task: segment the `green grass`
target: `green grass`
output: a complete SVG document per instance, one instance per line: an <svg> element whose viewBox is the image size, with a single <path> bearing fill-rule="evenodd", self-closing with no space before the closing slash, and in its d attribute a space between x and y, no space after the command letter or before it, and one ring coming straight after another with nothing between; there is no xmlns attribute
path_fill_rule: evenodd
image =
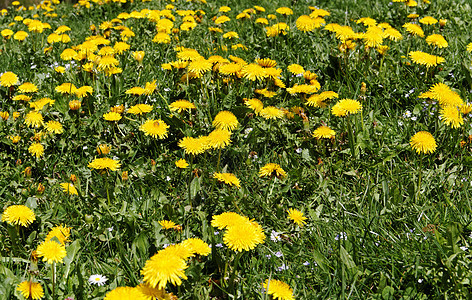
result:
<svg viewBox="0 0 472 300"><path fill-rule="evenodd" d="M263 1L258 4L267 10L246 21L235 17L254 3L248 1L212 2L161 1L93 4L90 8L60 4L53 7L57 17L47 16L44 9L17 11L10 6L0 29L25 30L29 35L24 42L4 38L0 55L0 73L11 71L18 75L20 83L33 82L39 89L30 102L47 96L56 102L40 111L46 121L59 120L66 130L61 134L47 134L40 140L46 151L38 160L27 151L37 133L47 129L27 127L23 119L31 109L28 103L12 100L18 89L0 86L0 111L9 112L9 119L0 121L0 207L23 203L34 211L37 219L28 227L19 229L4 222L0 224L0 299L23 299L15 286L31 278L41 283L47 300L54 298L51 266L40 261L36 273L29 257L54 226L63 224L72 228L65 261L58 264L54 291L56 299L103 299L108 292L119 286L136 286L142 282L141 270L148 259L165 246L196 236L212 246L211 255L191 258L181 287L167 283L166 290L181 299L270 299L261 286L269 277L290 284L296 299L466 299L470 297L471 265L470 248L471 238L471 128L470 115L464 115L464 124L455 130L438 118L439 105L418 96L440 81L450 86L467 104L472 90L472 54L465 49L470 42L471 6L467 1L421 3L417 9L386 1L318 1L314 4L301 1ZM276 61L286 88L305 81L288 73L287 66L296 63L317 74L322 91L334 91L342 98L360 100L363 112L344 118L336 117L330 112L337 99L327 101L327 108L308 107L302 95L292 95L267 80L252 81L238 77L227 83L217 71L207 71L200 79L180 80L185 70L164 71L160 65L177 60L175 46L195 49L207 60L211 55L236 56L251 64L256 58L270 58ZM154 44L155 24L144 18L123 19L121 25L131 28L136 35L127 41L131 49L117 56L122 73L107 77L103 72L89 73L80 68L85 61L72 63L59 57L64 49L83 43L95 24L98 34L105 34L98 26L117 17L120 13L153 9L163 10L167 4L174 4L175 29L183 23L176 10L202 10L206 12L193 30L173 33L170 44ZM345 57L334 34L322 28L304 34L295 27L298 16L310 13L309 4L330 11L325 22L351 26L355 32L365 32L365 27L355 21L364 16L388 23L403 34L402 41L383 40L390 48L384 57L374 49L365 50L362 41ZM266 242L242 254L229 250L223 240L224 231L211 227L211 217L230 210L257 221L264 228ZM240 124L231 136L231 145L221 150L208 150L192 157L177 145L183 137L209 135L215 115L224 109L233 112ZM427 36L435 32L444 36L450 46L438 50L421 38L407 34L402 26L411 12L447 20L446 27L421 25ZM291 118L266 120L244 105L244 98L260 97L265 106L302 107L304 112ZM77 97L59 94L54 89L65 82L93 87L93 94L83 99L80 111L70 111L68 103ZM145 116L124 115L120 122L106 122L102 116L114 106L123 104L127 109L140 102L153 105L153 111ZM120 160L121 170L102 173L87 166L97 156L96 147L104 142L112 147L108 157ZM417 131L431 131L439 147L431 154L416 154L408 142ZM236 31L240 38L232 42L209 30L221 4L231 6L230 21L222 26L224 32ZM263 27L254 19L276 13L277 19L269 23L284 22L291 26L287 34L268 38ZM170 126L166 139L154 139L138 129L147 118L160 119ZM408 52L421 51L445 57L445 63L428 69L409 60ZM288 173L285 179L259 177L259 169L267 163L277 163ZM47 38L60 24L69 26L70 43L47 44ZM167 104L180 99L187 99L198 107L190 113L171 113ZM52 26L39 35L13 17L35 18ZM217 171L234 173L241 183L240 189L217 182L212 176ZM156 80L157 90L149 96L131 96L126 90ZM336 131L334 140L315 140L311 132L324 123ZM287 218L288 208L300 209L308 219L301 228ZM59 185L70 181L70 174L76 174L78 195L67 195ZM91 274L103 274L109 281L99 288L86 282ZM278 92L275 98L263 98L253 90L267 87ZM182 227L182 231L162 229L160 220L171 220ZM292 8L295 14L285 18L274 11L284 5ZM132 51L146 51L142 65L133 60ZM110 29L111 46L121 38L119 29ZM183 157L192 165L181 171L174 162ZM54 64L68 67L64 75L53 71ZM18 144L11 143L10 134L22 136ZM280 241L271 241L272 231L280 233ZM230 48L237 43L243 44L248 50ZM25 176L25 167L32 168L32 176ZM362 82L368 87L365 96L361 91ZM39 182L46 188L42 193L37 190ZM124 181L122 174L127 171L130 179ZM18 119L13 118L14 111L21 113ZM216 47L228 46L227 52Z"/></svg>

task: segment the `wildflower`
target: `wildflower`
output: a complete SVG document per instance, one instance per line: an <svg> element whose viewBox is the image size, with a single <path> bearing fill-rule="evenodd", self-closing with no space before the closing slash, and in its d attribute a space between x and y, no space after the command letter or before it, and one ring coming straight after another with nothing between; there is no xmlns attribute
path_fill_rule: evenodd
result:
<svg viewBox="0 0 472 300"><path fill-rule="evenodd" d="M278 280L270 279L272 280L266 280L266 281L263 285L263 286L266 290L268 295L271 295L273 299L284 300L292 300L296 299L293 296L293 291L288 284Z"/></svg>
<svg viewBox="0 0 472 300"><path fill-rule="evenodd" d="M414 63L424 65L429 68L430 67L435 66L444 62L446 60L442 57L433 55L420 51L413 51L408 53L410 57Z"/></svg>
<svg viewBox="0 0 472 300"><path fill-rule="evenodd" d="M263 118L268 119L274 119L283 118L284 114L284 112L280 109L277 108L273 106L268 106L260 110L260 114Z"/></svg>
<svg viewBox="0 0 472 300"><path fill-rule="evenodd" d="M145 297L145 299L150 300L154 300L154 299L158 300L162 299L166 299L166 295L168 299L174 299L171 297L167 296L167 295L164 289L160 289L155 287L154 288L149 285L150 284L143 283L136 287Z"/></svg>
<svg viewBox="0 0 472 300"><path fill-rule="evenodd" d="M442 35L438 34L432 34L426 38L426 42L431 45L433 45L439 48L443 48L448 47L448 43Z"/></svg>
<svg viewBox="0 0 472 300"><path fill-rule="evenodd" d="M186 100L185 100L181 99L183 100L178 100L173 102L169 105L169 109L172 111L176 111L179 113L180 113L185 110L188 111L192 110L190 109L195 109L196 107L194 104Z"/></svg>
<svg viewBox="0 0 472 300"><path fill-rule="evenodd" d="M104 300L143 300L147 299L138 288L126 287L118 287L113 290L107 293L105 296Z"/></svg>
<svg viewBox="0 0 472 300"><path fill-rule="evenodd" d="M148 112L152 111L153 107L151 105L145 104L137 104L128 109L127 113L135 114L136 115L140 115L144 113L148 113Z"/></svg>
<svg viewBox="0 0 472 300"><path fill-rule="evenodd" d="M244 78L253 81L262 79L266 77L265 70L264 68L257 64L252 63L244 66L241 71Z"/></svg>
<svg viewBox="0 0 472 300"><path fill-rule="evenodd" d="M207 243L198 238L189 238L191 239L184 240L181 244L188 248L194 253L198 255L206 256L210 254L211 250L211 249Z"/></svg>
<svg viewBox="0 0 472 300"><path fill-rule="evenodd" d="M36 250L38 257L43 257L43 261L45 261L50 264L57 262L62 263L63 259L67 254L65 247L65 246L53 240L49 240L41 243Z"/></svg>
<svg viewBox="0 0 472 300"><path fill-rule="evenodd" d="M293 14L293 10L287 7L279 7L281 8L277 8L276 11L278 13L286 16L291 15Z"/></svg>
<svg viewBox="0 0 472 300"><path fill-rule="evenodd" d="M89 95L93 93L93 88L90 86L83 86L81 87L76 89L74 93L78 98L82 98L89 94Z"/></svg>
<svg viewBox="0 0 472 300"><path fill-rule="evenodd" d="M91 275L88 280L89 283L93 285L96 285L101 286L105 285L106 281L108 280L107 277L103 276L104 275L94 274L96 275Z"/></svg>
<svg viewBox="0 0 472 300"><path fill-rule="evenodd" d="M126 94L139 95L140 95L144 94L145 90L144 88L140 87L133 87L125 91Z"/></svg>
<svg viewBox="0 0 472 300"><path fill-rule="evenodd" d="M12 72L6 72L0 76L0 85L7 87L14 86L12 85L17 85L19 82L18 76Z"/></svg>
<svg viewBox="0 0 472 300"><path fill-rule="evenodd" d="M332 107L331 111L333 115L340 117L349 116L347 115L355 114L362 110L362 105L359 101L351 99L343 99L339 101Z"/></svg>
<svg viewBox="0 0 472 300"><path fill-rule="evenodd" d="M173 229L177 226L173 221L163 220L158 222L162 227L164 229Z"/></svg>
<svg viewBox="0 0 472 300"><path fill-rule="evenodd" d="M60 225L52 228L48 234L45 239L47 241L51 240L55 238L62 244L64 244L69 241L69 238L71 229L70 227L66 227L62 225Z"/></svg>
<svg viewBox="0 0 472 300"><path fill-rule="evenodd" d="M143 51L136 51L132 53L133 58L139 63L141 63L143 61L145 54L145 52Z"/></svg>
<svg viewBox="0 0 472 300"><path fill-rule="evenodd" d="M234 174L230 173L214 173L213 176L213 178L215 178L220 182L224 183L230 186L235 186L239 188L240 188L240 182L239 180Z"/></svg>
<svg viewBox="0 0 472 300"><path fill-rule="evenodd" d="M71 83L63 83L55 88L55 91L60 93L63 94L73 94L75 93L77 89L75 85Z"/></svg>
<svg viewBox="0 0 472 300"><path fill-rule="evenodd" d="M63 127L61 123L57 121L50 121L45 124L45 127L49 133L50 132L57 134L62 134L64 131Z"/></svg>
<svg viewBox="0 0 472 300"><path fill-rule="evenodd" d="M411 23L406 23L402 26L406 29L406 31L414 35L416 35L420 37L424 37L424 32L421 27L417 24Z"/></svg>
<svg viewBox="0 0 472 300"><path fill-rule="evenodd" d="M410 142L411 147L418 153L426 153L424 154L432 153L436 150L437 146L436 142L434 138L431 134L431 133L424 131L420 131L411 137Z"/></svg>
<svg viewBox="0 0 472 300"><path fill-rule="evenodd" d="M105 155L109 154L110 150L110 147L106 144L101 144L97 146L96 151L99 153L97 154Z"/></svg>
<svg viewBox="0 0 472 300"><path fill-rule="evenodd" d="M287 211L288 213L288 218L301 227L302 226L307 223L304 221L307 219L300 210L292 209L291 208Z"/></svg>
<svg viewBox="0 0 472 300"><path fill-rule="evenodd" d="M325 100L330 99L338 98L338 94L332 91L326 91L319 94L314 94L310 96L307 100L306 104L309 106L317 107L321 107L321 108L326 106Z"/></svg>
<svg viewBox="0 0 472 300"><path fill-rule="evenodd" d="M216 25L222 24L231 20L230 18L224 15L222 16L221 16L216 19L214 20L216 21L214 21Z"/></svg>
<svg viewBox="0 0 472 300"><path fill-rule="evenodd" d="M275 176L278 178L282 178L287 176L286 172L282 169L280 165L273 163L268 163L259 170L259 177L271 177Z"/></svg>
<svg viewBox="0 0 472 300"><path fill-rule="evenodd" d="M160 251L153 256L146 262L144 267L141 271L141 273L144 277L144 281L152 287L155 288L156 286L160 289L164 289L167 283L170 282L174 285L181 285L182 279L186 280L187 278L184 272L184 270L188 267L185 260L171 253L167 253L162 251Z"/></svg>
<svg viewBox="0 0 472 300"><path fill-rule="evenodd" d="M327 126L319 126L313 133L313 137L318 138L316 139L327 138L334 138L335 134L336 134L334 130L333 130Z"/></svg>
<svg viewBox="0 0 472 300"><path fill-rule="evenodd" d="M159 119L157 120L152 119L148 119L146 122L139 127L140 131L144 132L146 136L149 135L155 138L160 137L158 138L163 139L167 137L169 125L168 125L163 121Z"/></svg>
<svg viewBox="0 0 472 300"><path fill-rule="evenodd" d="M221 65L218 70L220 74L227 75L225 76L235 75L242 70L242 66L241 64L233 63L227 63Z"/></svg>
<svg viewBox="0 0 472 300"><path fill-rule="evenodd" d="M437 23L439 21L433 17L429 16L427 16L422 18L418 21L421 23L427 25L433 25Z"/></svg>
<svg viewBox="0 0 472 300"><path fill-rule="evenodd" d="M25 299L30 299L35 300L40 299L44 296L44 292L42 287L40 283L36 282L28 281L24 281L19 284L18 283L17 289L22 295Z"/></svg>
<svg viewBox="0 0 472 300"><path fill-rule="evenodd" d="M88 164L89 169L90 168L102 170L103 169L107 169L113 171L114 171L118 170L121 166L121 165L118 160L114 160L110 158L105 157L103 158L98 158L94 159L91 163Z"/></svg>
<svg viewBox="0 0 472 300"><path fill-rule="evenodd" d="M36 142L33 142L28 149L29 153L36 157L38 160L44 153L44 148L40 143Z"/></svg>
<svg viewBox="0 0 472 300"><path fill-rule="evenodd" d="M261 100L254 98L250 99L246 99L245 97L244 101L246 106L247 106L255 111L256 115L259 115L263 108L263 104Z"/></svg>
<svg viewBox="0 0 472 300"><path fill-rule="evenodd" d="M25 82L18 87L18 91L21 93L31 93L39 91L35 84L29 82Z"/></svg>
<svg viewBox="0 0 472 300"><path fill-rule="evenodd" d="M121 120L122 116L118 113L114 112L109 112L104 114L103 113L103 118L107 121L117 121Z"/></svg>
<svg viewBox="0 0 472 300"><path fill-rule="evenodd" d="M239 124L238 120L234 114L228 111L220 111L215 117L212 124L215 128L220 129L228 130L229 131L236 129Z"/></svg>
<svg viewBox="0 0 472 300"><path fill-rule="evenodd" d="M208 136L208 142L211 148L217 149L221 149L226 147L227 146L231 143L231 132L227 130L221 129L215 129L215 130L211 132Z"/></svg>
<svg viewBox="0 0 472 300"><path fill-rule="evenodd" d="M194 155L203 153L207 148L207 141L201 137L197 138L189 137L184 137L179 141L178 146L184 149L186 154L192 154Z"/></svg>
<svg viewBox="0 0 472 300"><path fill-rule="evenodd" d="M249 218L245 217L233 212L226 212L219 215L216 215L212 217L211 226L216 227L221 230L221 229L228 228L234 226L240 226L238 225L247 222L249 222Z"/></svg>
<svg viewBox="0 0 472 300"><path fill-rule="evenodd" d="M462 125L463 125L464 121L460 112L458 108L454 106L448 105L446 106L445 106L440 110L440 114L442 118L442 120L445 124L450 126L453 128L458 128Z"/></svg>
<svg viewBox="0 0 472 300"><path fill-rule="evenodd" d="M192 73L198 74L198 76L201 76L206 72L211 70L213 64L209 61L205 59L201 58L199 59L195 59L189 63L188 68L188 70Z"/></svg>
<svg viewBox="0 0 472 300"><path fill-rule="evenodd" d="M241 252L244 250L247 251L254 249L258 244L264 243L265 235L261 226L255 222L248 221L240 223L236 226L230 226L227 230L223 237L223 240L230 250Z"/></svg>
<svg viewBox="0 0 472 300"><path fill-rule="evenodd" d="M78 192L74 185L70 183L61 183L60 185L63 189L63 191L71 195L78 195Z"/></svg>
<svg viewBox="0 0 472 300"><path fill-rule="evenodd" d="M26 206L22 205L12 205L5 209L2 216L2 221L4 221L11 225L19 225L25 227L26 227L30 224L36 219L34 213L31 209Z"/></svg>
<svg viewBox="0 0 472 300"><path fill-rule="evenodd" d="M189 165L186 161L185 159L180 159L176 161L175 164L178 168L183 169L187 168Z"/></svg>

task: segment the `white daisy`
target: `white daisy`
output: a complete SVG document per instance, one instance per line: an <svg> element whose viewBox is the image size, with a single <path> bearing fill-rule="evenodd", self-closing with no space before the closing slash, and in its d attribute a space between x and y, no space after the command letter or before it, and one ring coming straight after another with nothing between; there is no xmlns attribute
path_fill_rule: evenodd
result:
<svg viewBox="0 0 472 300"><path fill-rule="evenodd" d="M88 280L90 284L94 284L100 286L104 285L108 279L104 276L103 275L95 274L96 275L91 275L89 279Z"/></svg>

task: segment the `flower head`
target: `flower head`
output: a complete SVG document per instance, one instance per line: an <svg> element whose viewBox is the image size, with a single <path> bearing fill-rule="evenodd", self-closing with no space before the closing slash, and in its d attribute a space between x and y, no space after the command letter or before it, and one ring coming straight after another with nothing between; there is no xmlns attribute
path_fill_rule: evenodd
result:
<svg viewBox="0 0 472 300"><path fill-rule="evenodd" d="M189 165L186 161L185 159L180 159L176 161L175 164L178 168L183 169L187 168Z"/></svg>
<svg viewBox="0 0 472 300"><path fill-rule="evenodd" d="M60 185L65 193L67 193L71 195L78 195L78 192L74 185L70 183L61 183Z"/></svg>
<svg viewBox="0 0 472 300"><path fill-rule="evenodd" d="M166 220L162 220L158 222L162 227L164 229L174 229L177 225L172 221Z"/></svg>
<svg viewBox="0 0 472 300"><path fill-rule="evenodd" d="M41 144L37 142L33 142L28 149L29 153L34 156L38 159L44 154L44 146Z"/></svg>
<svg viewBox="0 0 472 300"><path fill-rule="evenodd" d="M266 280L266 281L263 285L263 287L267 290L267 294L272 296L274 298L272 299L285 300L294 300L293 294L293 290L291 289L289 285L281 281L272 279L273 280Z"/></svg>
<svg viewBox="0 0 472 300"><path fill-rule="evenodd" d="M436 150L437 146L436 142L434 138L431 133L424 131L420 131L411 137L410 142L411 147L418 153L426 153L424 154L432 153Z"/></svg>
<svg viewBox="0 0 472 300"><path fill-rule="evenodd" d="M187 267L185 260L169 251L167 252L161 250L153 256L146 262L144 267L141 271L141 273L144 277L144 281L150 286L154 288L157 287L160 289L165 289L167 282L171 282L174 285L181 285L183 279L187 279L187 278L184 272Z"/></svg>
<svg viewBox="0 0 472 300"><path fill-rule="evenodd" d="M206 243L202 240L198 238L191 238L186 240L185 240L180 244L182 244L187 247L194 253L199 255L206 256L210 254L211 250L211 249L207 243Z"/></svg>
<svg viewBox="0 0 472 300"><path fill-rule="evenodd" d="M167 137L169 125L167 125L164 121L160 120L148 119L146 122L139 127L140 131L144 132L146 134L144 135L149 135L155 138L160 137L158 138L163 139Z"/></svg>
<svg viewBox="0 0 472 300"><path fill-rule="evenodd" d="M38 256L39 257L43 257L43 261L45 261L50 264L57 262L62 263L63 259L67 254L66 250L64 245L57 242L53 240L48 240L43 242L38 246L36 252Z"/></svg>
<svg viewBox="0 0 472 300"><path fill-rule="evenodd" d="M185 110L186 111L190 111L191 109L195 109L196 107L194 104L186 100L182 99L183 100L179 100L172 102L169 106L170 110L172 111L176 111L179 113L180 113Z"/></svg>
<svg viewBox="0 0 472 300"><path fill-rule="evenodd" d="M261 226L257 223L253 221L247 221L241 223L236 226L232 226L228 227L226 232L223 238L224 243L228 246L228 248L235 251L242 252L243 250L248 251L253 249L259 244L263 243L265 239L265 235Z"/></svg>
<svg viewBox="0 0 472 300"><path fill-rule="evenodd" d="M184 137L179 141L178 146L184 149L186 154L192 154L194 155L203 153L208 147L207 143L208 143L206 137L192 138L194 137Z"/></svg>
<svg viewBox="0 0 472 300"><path fill-rule="evenodd" d="M29 126L29 127L33 127L38 128L43 125L43 117L40 112L34 111L30 111L25 117L25 124Z"/></svg>
<svg viewBox="0 0 472 300"><path fill-rule="evenodd" d="M88 280L89 283L93 285L103 286L106 282L108 280L107 277L103 276L104 275L94 274L96 275L91 275Z"/></svg>
<svg viewBox="0 0 472 300"><path fill-rule="evenodd" d="M12 72L6 72L0 76L0 85L7 87L14 86L12 85L17 85L19 82L18 76Z"/></svg>
<svg viewBox="0 0 472 300"><path fill-rule="evenodd" d="M47 241L51 240L55 237L60 243L64 245L65 243L69 241L70 233L71 229L72 228L61 225L52 228L48 234L45 239Z"/></svg>
<svg viewBox="0 0 472 300"><path fill-rule="evenodd" d="M64 131L63 127L61 123L57 121L48 121L45 125L45 127L49 133L50 132L57 134L62 134Z"/></svg>
<svg viewBox="0 0 472 300"><path fill-rule="evenodd" d="M2 221L4 221L11 225L19 225L25 227L26 227L30 224L36 219L34 213L31 209L26 206L22 205L13 205L6 208L2 216Z"/></svg>
<svg viewBox="0 0 472 300"><path fill-rule="evenodd" d="M304 216L302 212L298 210L290 208L287 212L288 212L288 218L301 227L302 226L307 222L304 221L308 218L304 217Z"/></svg>
<svg viewBox="0 0 472 300"><path fill-rule="evenodd" d="M435 66L444 62L446 60L442 57L433 55L420 51L413 51L408 54L414 63L424 65L429 68L430 67Z"/></svg>
<svg viewBox="0 0 472 300"><path fill-rule="evenodd" d="M107 293L105 296L104 300L147 300L147 296L146 298L143 293L137 288L127 287L118 287L113 290Z"/></svg>
<svg viewBox="0 0 472 300"><path fill-rule="evenodd" d="M216 227L221 230L222 229L227 228L225 227L237 226L242 223L249 221L249 218L245 217L233 212L225 212L219 215L215 215L212 217L211 226Z"/></svg>
<svg viewBox="0 0 472 300"><path fill-rule="evenodd" d="M123 117L120 114L112 111L104 114L103 117L106 121L118 121Z"/></svg>
<svg viewBox="0 0 472 300"><path fill-rule="evenodd" d="M98 158L94 159L91 163L88 164L89 169L90 168L102 170L103 169L107 169L113 171L114 171L118 170L121 166L121 165L118 160L114 160L110 158L105 157L103 158Z"/></svg>
<svg viewBox="0 0 472 300"><path fill-rule="evenodd" d="M313 137L318 138L316 139L327 138L334 138L335 134L336 134L334 130L327 126L319 126L313 133Z"/></svg>
<svg viewBox="0 0 472 300"><path fill-rule="evenodd" d="M218 129L222 129L230 131L236 129L239 124L238 120L234 114L228 111L220 111L215 117L212 123L214 127Z"/></svg>
<svg viewBox="0 0 472 300"><path fill-rule="evenodd" d="M351 99L343 99L339 101L332 107L331 111L333 115L342 117L357 113L361 111L362 109L362 105L359 101Z"/></svg>
<svg viewBox="0 0 472 300"><path fill-rule="evenodd" d="M259 177L271 177L276 176L277 178L281 178L286 177L287 174L286 173L281 167L279 164L272 163L268 163L259 170Z"/></svg>
<svg viewBox="0 0 472 300"><path fill-rule="evenodd" d="M240 188L240 182L239 180L234 174L230 173L214 173L213 178L215 178L220 182L224 183L230 186L235 186L239 188Z"/></svg>
<svg viewBox="0 0 472 300"><path fill-rule="evenodd" d="M137 104L128 109L127 113L136 114L134 115L139 115L150 112L154 108L150 105L146 104Z"/></svg>
<svg viewBox="0 0 472 300"><path fill-rule="evenodd" d="M211 132L208 136L208 142L211 147L212 148L216 149L220 149L224 148L230 144L231 142L231 134L232 133L227 130L221 129L215 129L215 130Z"/></svg>
<svg viewBox="0 0 472 300"><path fill-rule="evenodd" d="M445 124L450 126L453 128L458 128L465 123L464 122L464 121L458 107L450 105L446 105L448 106L444 106L440 111L440 114L442 118L442 120Z"/></svg>
<svg viewBox="0 0 472 300"><path fill-rule="evenodd" d="M40 299L44 296L44 292L42 287L40 283L36 282L28 281L24 281L19 284L18 283L17 289L22 295L25 299L31 299L35 300Z"/></svg>

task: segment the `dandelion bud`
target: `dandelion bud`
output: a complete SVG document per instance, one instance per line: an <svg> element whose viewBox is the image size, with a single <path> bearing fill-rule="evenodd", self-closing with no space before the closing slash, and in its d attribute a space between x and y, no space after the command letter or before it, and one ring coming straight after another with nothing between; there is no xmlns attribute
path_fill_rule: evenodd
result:
<svg viewBox="0 0 472 300"><path fill-rule="evenodd" d="M144 58L145 52L143 51L136 51L132 53L133 57L137 62L141 63Z"/></svg>
<svg viewBox="0 0 472 300"><path fill-rule="evenodd" d="M447 19L441 19L439 20L439 24L442 28L443 27L447 24Z"/></svg>
<svg viewBox="0 0 472 300"><path fill-rule="evenodd" d="M32 171L31 167L26 167L24 171L24 173L25 177L30 178L32 175Z"/></svg>
<svg viewBox="0 0 472 300"><path fill-rule="evenodd" d="M14 145L15 144L16 144L20 141L21 137L17 135L18 136L9 136L9 137Z"/></svg>
<svg viewBox="0 0 472 300"><path fill-rule="evenodd" d="M18 166L22 164L22 160L21 159L17 159L19 160L16 160L16 166Z"/></svg>
<svg viewBox="0 0 472 300"><path fill-rule="evenodd" d="M73 100L69 102L69 106L70 110L75 111L79 110L81 106L81 102L77 100Z"/></svg>
<svg viewBox="0 0 472 300"><path fill-rule="evenodd" d="M122 114L124 111L124 105L123 104L115 106L110 109L112 111L110 112L115 112L119 114Z"/></svg>
<svg viewBox="0 0 472 300"><path fill-rule="evenodd" d="M363 96L365 95L367 90L366 84L367 83L363 82L362 81L360 91L362 96Z"/></svg>
<svg viewBox="0 0 472 300"><path fill-rule="evenodd" d="M69 180L75 183L77 180L77 176L75 174L71 174L69 179L71 179Z"/></svg>
<svg viewBox="0 0 472 300"><path fill-rule="evenodd" d="M18 112L13 112L13 118L16 119L20 116L20 113Z"/></svg>
<svg viewBox="0 0 472 300"><path fill-rule="evenodd" d="M122 181L127 181L129 179L128 175L128 171L123 171L121 177L122 175Z"/></svg>
<svg viewBox="0 0 472 300"><path fill-rule="evenodd" d="M179 28L173 28L172 31L173 34L178 34L179 32Z"/></svg>
<svg viewBox="0 0 472 300"><path fill-rule="evenodd" d="M156 165L156 161L153 159L151 159L151 165L154 166Z"/></svg>
<svg viewBox="0 0 472 300"><path fill-rule="evenodd" d="M43 184L41 183L39 183L37 188L37 192L38 194L42 194L45 190L45 188Z"/></svg>
<svg viewBox="0 0 472 300"><path fill-rule="evenodd" d="M93 24L89 26L89 29L92 31L96 31L96 26Z"/></svg>
<svg viewBox="0 0 472 300"><path fill-rule="evenodd" d="M105 155L109 154L110 150L110 147L108 145L104 144L100 144L96 149L99 154Z"/></svg>

